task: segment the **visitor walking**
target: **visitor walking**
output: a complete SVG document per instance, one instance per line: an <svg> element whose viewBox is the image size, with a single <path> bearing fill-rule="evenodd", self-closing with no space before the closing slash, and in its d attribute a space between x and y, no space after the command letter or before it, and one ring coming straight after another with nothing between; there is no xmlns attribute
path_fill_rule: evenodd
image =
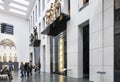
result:
<svg viewBox="0 0 120 82"><path fill-rule="evenodd" d="M9 68L9 72L8 76L10 80L13 79L12 72L13 68L12 63L10 60L8 64Z"/></svg>
<svg viewBox="0 0 120 82"><path fill-rule="evenodd" d="M22 61L20 67L21 73L21 77L25 76L24 75L24 65Z"/></svg>
<svg viewBox="0 0 120 82"><path fill-rule="evenodd" d="M31 60L29 63L29 71L32 76L32 71L33 67L32 62Z"/></svg>
<svg viewBox="0 0 120 82"><path fill-rule="evenodd" d="M41 67L41 63L39 61L38 63L38 71L40 72Z"/></svg>

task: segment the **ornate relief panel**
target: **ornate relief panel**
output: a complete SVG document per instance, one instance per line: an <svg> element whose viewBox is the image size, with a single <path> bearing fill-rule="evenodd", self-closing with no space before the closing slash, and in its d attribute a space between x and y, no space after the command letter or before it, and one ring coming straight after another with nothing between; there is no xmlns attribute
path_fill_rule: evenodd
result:
<svg viewBox="0 0 120 82"><path fill-rule="evenodd" d="M6 49L6 46L9 46L10 48L15 47L16 49L16 47L13 41L9 39L5 39L0 42L0 46L4 46Z"/></svg>

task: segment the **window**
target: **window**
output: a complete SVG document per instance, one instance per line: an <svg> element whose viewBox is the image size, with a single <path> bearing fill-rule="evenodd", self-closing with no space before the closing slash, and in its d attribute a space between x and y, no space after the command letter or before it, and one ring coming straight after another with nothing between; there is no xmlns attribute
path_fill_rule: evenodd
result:
<svg viewBox="0 0 120 82"><path fill-rule="evenodd" d="M42 30L46 29L45 28L45 16L43 19L42 26ZM45 35L43 35L43 40L45 37Z"/></svg>
<svg viewBox="0 0 120 82"><path fill-rule="evenodd" d="M45 7L45 0L42 0L42 11L44 11Z"/></svg>
<svg viewBox="0 0 120 82"><path fill-rule="evenodd" d="M45 16L43 19L43 30L45 27Z"/></svg>
<svg viewBox="0 0 120 82"><path fill-rule="evenodd" d="M13 25L7 24L6 23L2 23L1 26L1 33L9 34L13 35L14 33Z"/></svg>
<svg viewBox="0 0 120 82"><path fill-rule="evenodd" d="M34 25L34 18L35 20L34 14L34 10L33 13L33 27Z"/></svg>
<svg viewBox="0 0 120 82"><path fill-rule="evenodd" d="M31 20L29 20L29 34L31 30Z"/></svg>
<svg viewBox="0 0 120 82"><path fill-rule="evenodd" d="M88 0L83 0L83 5L84 5L90 1Z"/></svg>
<svg viewBox="0 0 120 82"><path fill-rule="evenodd" d="M70 17L70 0L68 0L68 14Z"/></svg>
<svg viewBox="0 0 120 82"><path fill-rule="evenodd" d="M90 0L78 0L78 4L79 10L81 10L88 5L89 1Z"/></svg>
<svg viewBox="0 0 120 82"><path fill-rule="evenodd" d="M39 23L39 38L41 38L41 23Z"/></svg>
<svg viewBox="0 0 120 82"><path fill-rule="evenodd" d="M31 18L29 20L29 32L31 32L32 28L32 15Z"/></svg>
<svg viewBox="0 0 120 82"><path fill-rule="evenodd" d="M32 17L32 15L30 21L31 19L31 28L33 26Z"/></svg>
<svg viewBox="0 0 120 82"><path fill-rule="evenodd" d="M39 17L41 14L40 10L41 12L40 2L41 4L40 0L38 2L38 7L39 5L38 10Z"/></svg>
<svg viewBox="0 0 120 82"><path fill-rule="evenodd" d="M37 6L36 4L35 11L35 21L37 21Z"/></svg>

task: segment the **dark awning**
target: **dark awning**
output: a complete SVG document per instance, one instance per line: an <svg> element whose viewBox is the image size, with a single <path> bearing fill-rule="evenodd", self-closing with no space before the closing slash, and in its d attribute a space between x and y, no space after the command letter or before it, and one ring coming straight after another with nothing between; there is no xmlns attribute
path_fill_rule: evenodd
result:
<svg viewBox="0 0 120 82"><path fill-rule="evenodd" d="M57 17L55 21L52 21L54 22L47 27L46 28L43 32L40 33L47 35L54 36L55 36L59 34L63 31L66 30L66 24L67 22L70 18L70 16L63 13L60 13L62 14L58 17Z"/></svg>
<svg viewBox="0 0 120 82"><path fill-rule="evenodd" d="M32 41L29 46L38 47L40 46L40 40L37 39L37 40Z"/></svg>

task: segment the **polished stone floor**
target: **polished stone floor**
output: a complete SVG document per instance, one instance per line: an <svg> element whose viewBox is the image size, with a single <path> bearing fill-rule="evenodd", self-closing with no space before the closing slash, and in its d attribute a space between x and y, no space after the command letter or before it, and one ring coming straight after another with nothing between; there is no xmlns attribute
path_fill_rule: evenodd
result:
<svg viewBox="0 0 120 82"><path fill-rule="evenodd" d="M45 73L37 73L39 72L33 73L33 75L28 76L24 77L26 76L22 77L20 77L20 73L17 71L16 71L12 73L13 75L13 80L0 80L0 82L90 82L92 81L82 80L84 79L79 79L68 77L67 77L60 75Z"/></svg>

